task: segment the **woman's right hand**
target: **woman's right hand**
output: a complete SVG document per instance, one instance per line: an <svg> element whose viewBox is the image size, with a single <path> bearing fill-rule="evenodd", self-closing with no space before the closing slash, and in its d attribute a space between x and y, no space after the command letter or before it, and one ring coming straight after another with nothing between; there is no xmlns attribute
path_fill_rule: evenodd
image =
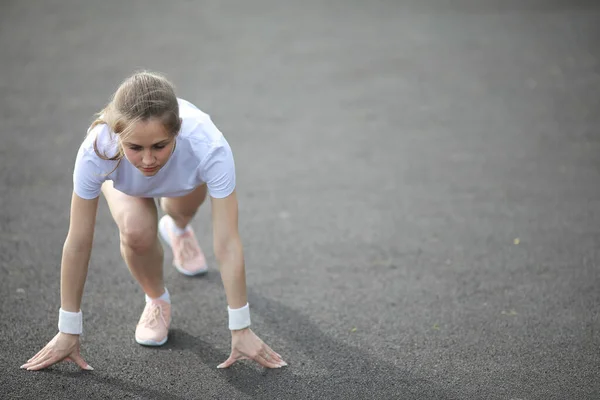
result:
<svg viewBox="0 0 600 400"><path fill-rule="evenodd" d="M85 370L94 370L80 355L80 344L79 335L72 335L59 332L50 342L26 363L19 368L30 370L41 370L64 360L71 361L75 363Z"/></svg>

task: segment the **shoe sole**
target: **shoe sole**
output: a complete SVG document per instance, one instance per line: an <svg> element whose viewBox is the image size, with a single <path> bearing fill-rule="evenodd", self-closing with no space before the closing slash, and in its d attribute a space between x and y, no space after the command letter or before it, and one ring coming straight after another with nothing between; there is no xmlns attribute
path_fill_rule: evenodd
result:
<svg viewBox="0 0 600 400"><path fill-rule="evenodd" d="M169 239L168 229L166 225L166 218L162 217L159 222L159 232L161 237L166 244L171 248L170 237ZM190 272L184 269L179 265L173 261L173 265L181 274L188 276L194 276L203 275L208 272L208 268L203 269L197 272Z"/></svg>
<svg viewBox="0 0 600 400"><path fill-rule="evenodd" d="M168 340L168 336L161 340L163 341L158 342L151 340L140 340L137 338L135 338L136 342L141 345L148 346L160 346L164 345L167 341Z"/></svg>

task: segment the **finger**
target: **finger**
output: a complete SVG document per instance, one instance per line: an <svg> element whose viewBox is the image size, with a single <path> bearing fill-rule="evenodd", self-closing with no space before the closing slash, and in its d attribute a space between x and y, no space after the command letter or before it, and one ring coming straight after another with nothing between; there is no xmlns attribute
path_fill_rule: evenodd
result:
<svg viewBox="0 0 600 400"><path fill-rule="evenodd" d="M287 366L287 363L275 352L271 349L270 348L266 350L270 356L270 360L271 358L274 362L278 363L283 366Z"/></svg>
<svg viewBox="0 0 600 400"><path fill-rule="evenodd" d="M271 349L268 345L264 344L263 347L263 352L273 358L281 360L281 356Z"/></svg>
<svg viewBox="0 0 600 400"><path fill-rule="evenodd" d="M41 360L46 359L50 351L49 349L45 348L44 348L33 357L26 363L19 368L27 368L38 363Z"/></svg>
<svg viewBox="0 0 600 400"><path fill-rule="evenodd" d="M280 361L281 361L279 357L267 348L264 348L260 353L262 357L268 361L274 362L276 363L280 363Z"/></svg>
<svg viewBox="0 0 600 400"><path fill-rule="evenodd" d="M33 357L28 361L28 363L35 362L41 358L42 358L51 350L47 347L45 347Z"/></svg>
<svg viewBox="0 0 600 400"><path fill-rule="evenodd" d="M272 350L268 345L264 344L263 348L266 355L267 356L265 358L269 361L273 361L281 365L282 366L287 366L287 364L282 358L279 354Z"/></svg>
<svg viewBox="0 0 600 400"><path fill-rule="evenodd" d="M54 357L50 355L47 355L47 356L31 366L30 366L25 369L32 371L43 369L48 367L62 360L58 357Z"/></svg>
<svg viewBox="0 0 600 400"><path fill-rule="evenodd" d="M226 361L217 366L217 368L227 368L229 367L237 361L237 359L233 357L233 353Z"/></svg>
<svg viewBox="0 0 600 400"><path fill-rule="evenodd" d="M40 355L48 348L44 347L39 351L34 355L34 356L30 358L27 362L30 362Z"/></svg>
<svg viewBox="0 0 600 400"><path fill-rule="evenodd" d="M51 358L27 368L28 371L34 371L43 369L48 367L58 362L59 360Z"/></svg>
<svg viewBox="0 0 600 400"><path fill-rule="evenodd" d="M79 353L72 353L67 359L75 363L81 368L90 371L94 369L83 359Z"/></svg>
<svg viewBox="0 0 600 400"><path fill-rule="evenodd" d="M270 360L268 360L261 354L260 354L255 357L254 356L254 361L258 362L261 365L268 368L281 368L281 364L275 362Z"/></svg>

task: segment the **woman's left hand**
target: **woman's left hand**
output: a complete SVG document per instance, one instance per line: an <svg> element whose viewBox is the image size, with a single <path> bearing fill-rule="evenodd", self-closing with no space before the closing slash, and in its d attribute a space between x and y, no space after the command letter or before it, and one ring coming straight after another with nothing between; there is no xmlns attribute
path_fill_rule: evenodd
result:
<svg viewBox="0 0 600 400"><path fill-rule="evenodd" d="M268 346L249 328L232 331L232 350L228 359L216 368L227 368L233 364L238 360L243 359L251 359L263 366L269 368L280 368L288 364L283 360L279 354L275 352Z"/></svg>

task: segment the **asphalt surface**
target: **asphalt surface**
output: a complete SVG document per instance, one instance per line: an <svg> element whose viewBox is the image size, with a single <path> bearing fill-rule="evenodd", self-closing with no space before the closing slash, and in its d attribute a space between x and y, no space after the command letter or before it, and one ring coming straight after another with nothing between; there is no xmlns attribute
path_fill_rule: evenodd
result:
<svg viewBox="0 0 600 400"><path fill-rule="evenodd" d="M4 1L0 5L0 397L12 399L123 399L600 399L600 94L600 4L592 2L491 0L423 1L170 1L84 2L73 0ZM26 372L18 368L56 334L61 250L68 226L73 162L87 126L123 78L139 68L163 72L176 84L179 94L210 114L227 137L236 155L241 230L245 252L254 331L284 357L290 367L267 371L244 361L225 371L215 368L230 352L225 297L211 250L210 207L202 208L194 224L213 267L208 276L192 280L177 273L165 259L165 275L175 308L170 341L160 350L135 345L133 333L145 299L119 256L118 233L103 199L99 212L93 253L82 307L85 314L82 353L96 371L82 373L72 364L62 364L42 372Z"/></svg>

